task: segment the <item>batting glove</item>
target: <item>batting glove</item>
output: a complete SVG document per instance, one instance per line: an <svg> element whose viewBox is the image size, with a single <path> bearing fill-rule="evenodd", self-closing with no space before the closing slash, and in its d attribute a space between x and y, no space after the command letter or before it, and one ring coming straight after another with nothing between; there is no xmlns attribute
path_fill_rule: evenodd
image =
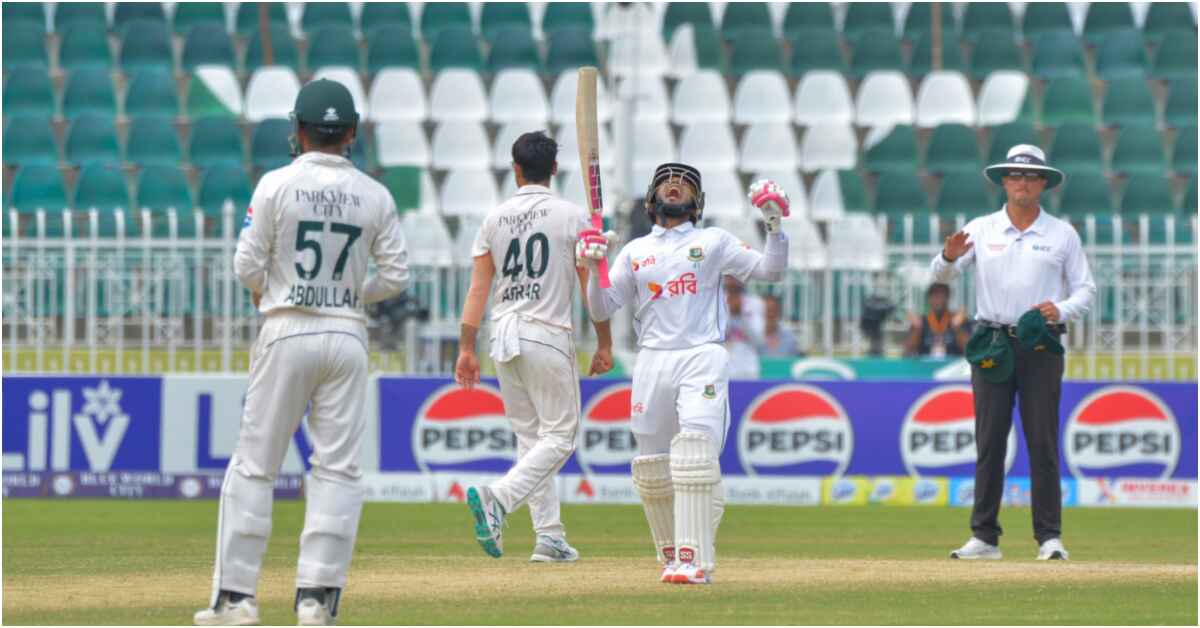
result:
<svg viewBox="0 0 1200 628"><path fill-rule="evenodd" d="M788 217L790 204L786 192L776 183L767 179L762 179L752 183L749 188L748 197L751 203L762 212L767 232L773 234L780 232L780 221L782 217Z"/></svg>
<svg viewBox="0 0 1200 628"><path fill-rule="evenodd" d="M610 246L615 246L616 234L612 231L602 233L596 228L580 231L576 245L576 262L578 267L587 264L593 265L597 262L606 258Z"/></svg>

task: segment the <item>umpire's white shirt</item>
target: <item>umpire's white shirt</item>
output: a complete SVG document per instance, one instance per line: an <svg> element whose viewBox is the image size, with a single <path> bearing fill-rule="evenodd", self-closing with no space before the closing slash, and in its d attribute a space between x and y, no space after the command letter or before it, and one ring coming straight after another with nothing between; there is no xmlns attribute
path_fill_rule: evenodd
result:
<svg viewBox="0 0 1200 628"><path fill-rule="evenodd" d="M974 246L953 263L948 263L939 252L932 261L931 270L936 281L949 281L973 263L975 267L976 319L1012 325L1026 312L1039 303L1051 300L1059 310L1061 322L1079 319L1089 311L1096 289L1078 233L1068 222L1050 215L1042 208L1035 222L1021 233L1012 223L1004 205L1000 211L973 219L964 228Z"/></svg>

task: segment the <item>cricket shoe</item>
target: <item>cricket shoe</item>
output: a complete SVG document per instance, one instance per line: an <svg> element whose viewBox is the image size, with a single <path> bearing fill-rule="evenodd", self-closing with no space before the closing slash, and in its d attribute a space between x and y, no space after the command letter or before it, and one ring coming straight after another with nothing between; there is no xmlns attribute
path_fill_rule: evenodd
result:
<svg viewBox="0 0 1200 628"><path fill-rule="evenodd" d="M579 560L579 552L567 543L565 538L539 535L533 553L530 558L530 562L575 562Z"/></svg>
<svg viewBox="0 0 1200 628"><path fill-rule="evenodd" d="M1002 554L998 546L988 544L976 538L972 537L964 546L950 553L950 558L954 559L971 560L998 560L1002 558Z"/></svg>
<svg viewBox="0 0 1200 628"><path fill-rule="evenodd" d="M1067 560L1070 556L1059 538L1052 538L1041 544L1036 560Z"/></svg>
<svg viewBox="0 0 1200 628"><path fill-rule="evenodd" d="M495 558L499 558L503 555L502 540L502 528L505 523L505 511L487 487L470 487L467 492L467 503L473 516L475 523L474 527L476 540L487 554Z"/></svg>
<svg viewBox="0 0 1200 628"><path fill-rule="evenodd" d="M680 563L671 576L671 582L675 584L711 584L710 578L706 571L693 563Z"/></svg>
<svg viewBox="0 0 1200 628"><path fill-rule="evenodd" d="M260 621L258 608L254 597L221 590L216 603L213 607L200 610L194 614L194 625L201 626L239 626L258 625ZM233 602L231 598L238 598Z"/></svg>
<svg viewBox="0 0 1200 628"><path fill-rule="evenodd" d="M678 566L674 561L665 564L661 574L660 582L667 583L673 583L673 575Z"/></svg>
<svg viewBox="0 0 1200 628"><path fill-rule="evenodd" d="M297 590L295 606L295 610L297 617L297 625L304 626L323 626L336 624L337 608L340 598L341 588L323 587L315 588L301 588Z"/></svg>

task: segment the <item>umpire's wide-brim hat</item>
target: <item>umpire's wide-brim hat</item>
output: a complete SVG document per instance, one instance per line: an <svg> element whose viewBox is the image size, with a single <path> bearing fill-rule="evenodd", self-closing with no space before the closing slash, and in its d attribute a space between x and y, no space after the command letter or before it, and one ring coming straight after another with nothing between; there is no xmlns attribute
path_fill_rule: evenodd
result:
<svg viewBox="0 0 1200 628"><path fill-rule="evenodd" d="M1044 152L1038 147L1027 144L1021 144L1012 147L1007 153L1005 162L991 165L984 169L984 174L989 180L998 185L1002 185L1002 178L1010 171L1018 170L1029 171L1039 171L1046 177L1046 190L1051 189L1061 184L1065 179L1065 175L1062 171L1047 165Z"/></svg>

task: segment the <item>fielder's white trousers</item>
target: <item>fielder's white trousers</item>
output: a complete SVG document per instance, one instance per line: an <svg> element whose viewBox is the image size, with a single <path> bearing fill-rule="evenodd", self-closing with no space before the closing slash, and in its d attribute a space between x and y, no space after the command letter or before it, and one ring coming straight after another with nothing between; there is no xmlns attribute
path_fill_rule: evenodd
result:
<svg viewBox="0 0 1200 628"><path fill-rule="evenodd" d="M507 513L525 503L529 504L535 534L564 537L559 500L553 480L555 474L574 451L580 419L580 389L573 339L570 331L526 319L519 325L509 327L519 341L519 354L504 362L497 362L496 367L506 413L518 442L518 460L505 476L488 487ZM501 338L493 338L492 343L507 341Z"/></svg>
<svg viewBox="0 0 1200 628"><path fill-rule="evenodd" d="M643 348L638 353L633 375L631 402L631 428L642 455L669 453L672 438L681 431L706 433L717 448L717 455L723 450L729 423L728 380L728 352L721 344L709 343L692 348L663 350Z"/></svg>

